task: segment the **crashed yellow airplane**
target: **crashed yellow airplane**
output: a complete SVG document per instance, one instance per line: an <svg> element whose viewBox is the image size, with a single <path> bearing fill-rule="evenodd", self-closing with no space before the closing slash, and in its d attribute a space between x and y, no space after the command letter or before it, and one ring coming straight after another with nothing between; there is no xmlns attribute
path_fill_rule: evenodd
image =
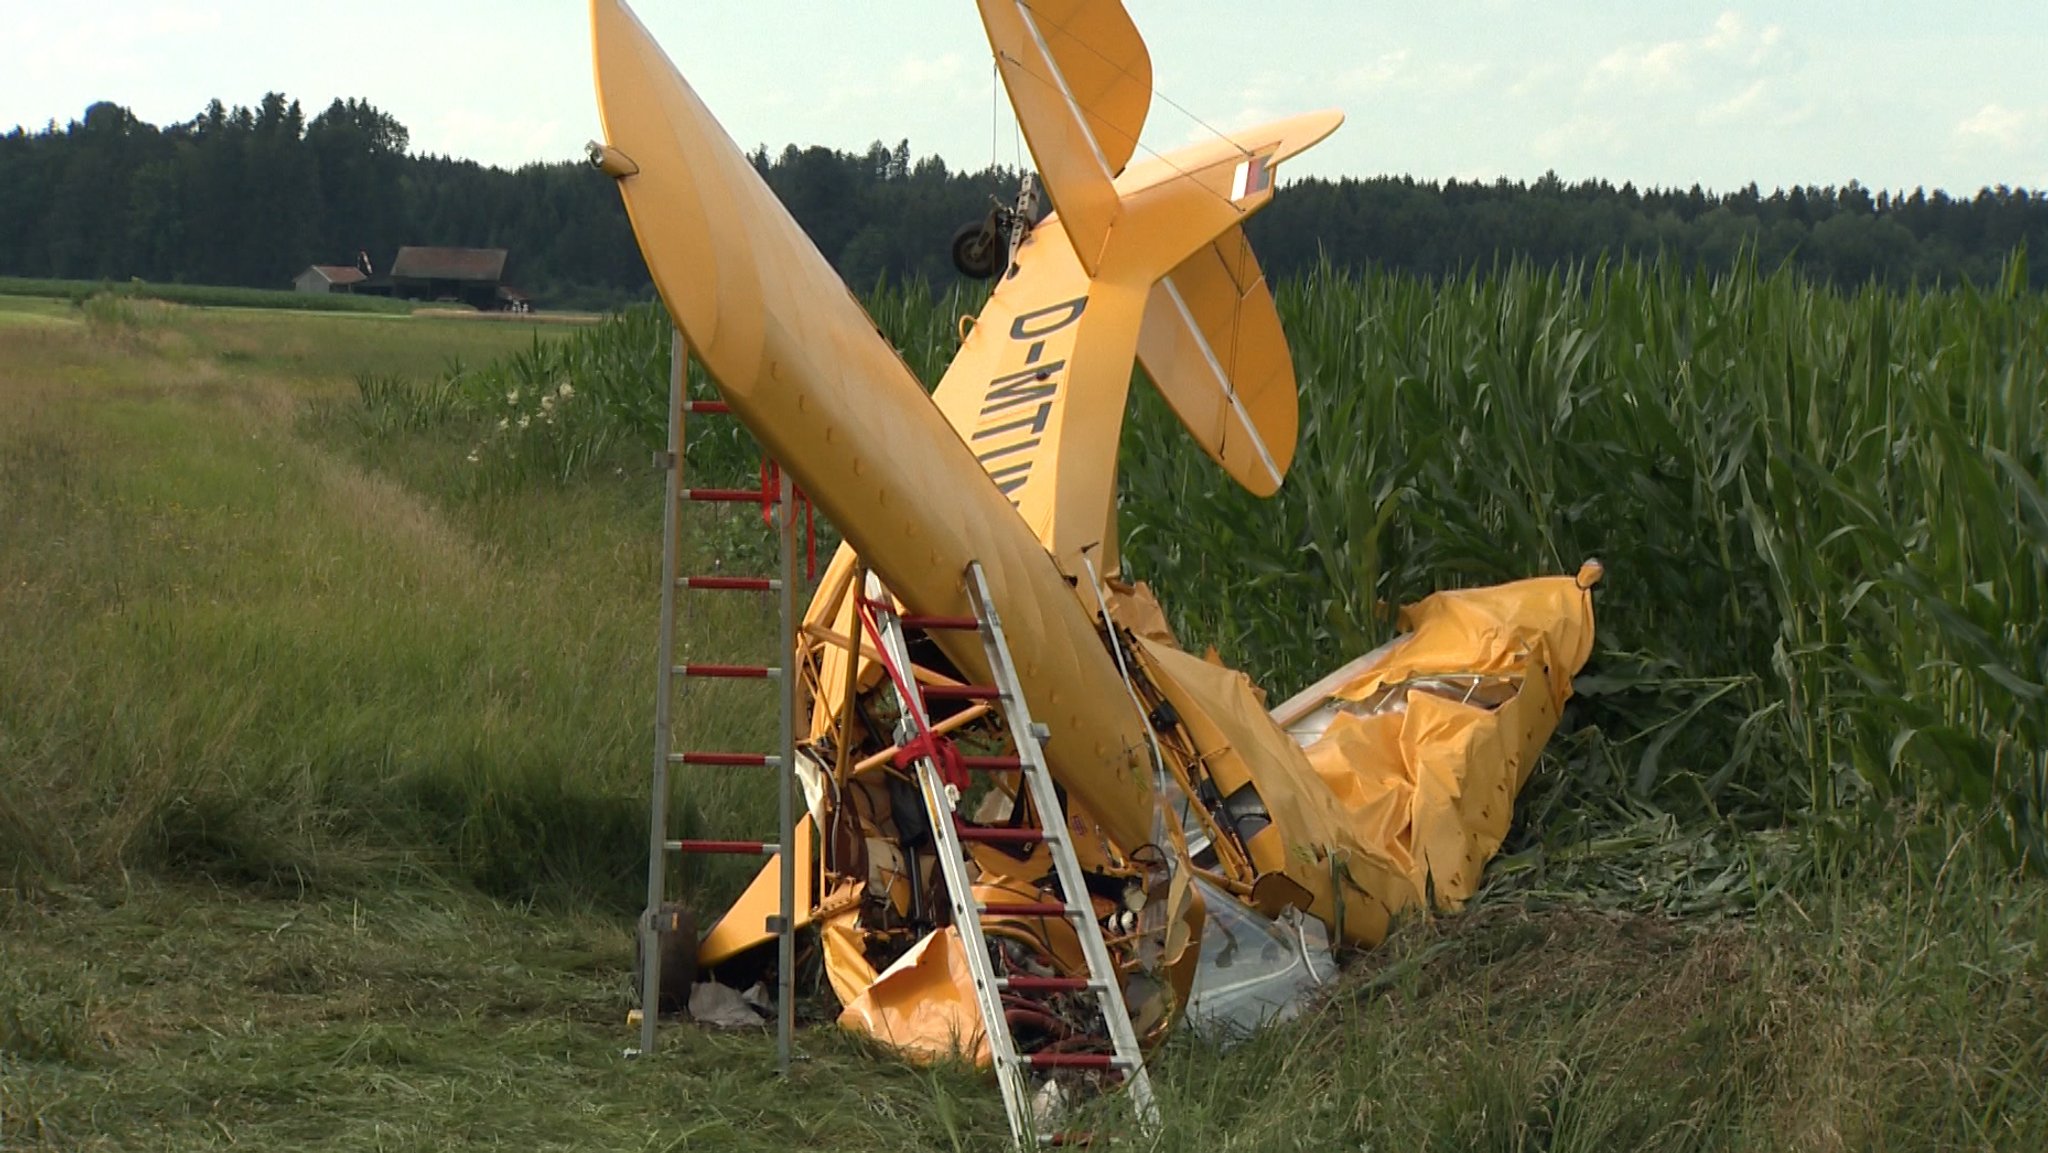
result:
<svg viewBox="0 0 2048 1153"><path fill-rule="evenodd" d="M1395 912L1430 902L1453 908L1474 891L1592 642L1594 564L1573 575L1435 595L1402 613L1403 635L1273 710L1245 676L1179 647L1146 586L1128 580L1118 560L1115 480L1119 439L1136 362L1225 476L1261 496L1277 491L1295 452L1298 407L1293 367L1271 293L1242 228L1274 195L1277 168L1339 127L1338 112L1313 113L1137 160L1152 91L1150 56L1117 0L978 0L989 42L1054 214L1000 237L999 281L934 394L928 394L640 23L619 0L593 0L596 70L607 143L600 163L617 179L661 299L732 410L844 533L798 635L797 754L809 806L796 847L798 920L816 932L844 1025L915 1054L989 1055L988 1037L937 857L928 802L949 806L961 830L1009 828L1037 815L1019 770L987 772L941 803L922 795L897 739L905 708L892 672L934 686L982 684L998 672L974 632L915 624L970 616L970 565L999 609L1017 684L1048 739L1042 748L1091 905L1143 1043L1188 1014L1246 1024L1285 1006L1326 972L1327 941L1377 944ZM1023 974L1087 975L1074 924L1032 908L1067 902L1045 844L996 838L966 845L992 966L1006 977L1005 1026L1022 1048L1086 1048L1088 1030L1053 992L1030 993ZM933 710L919 756L964 751L987 765L1016 766L1020 737L991 702L963 699ZM763 947L778 891L773 862L698 947L706 970ZM896 669L864 617L875 604L902 614L911 669Z"/></svg>

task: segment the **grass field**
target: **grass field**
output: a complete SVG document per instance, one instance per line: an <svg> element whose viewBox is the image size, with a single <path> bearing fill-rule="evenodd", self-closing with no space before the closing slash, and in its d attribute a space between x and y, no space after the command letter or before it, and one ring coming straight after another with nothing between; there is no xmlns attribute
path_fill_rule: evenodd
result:
<svg viewBox="0 0 2048 1153"><path fill-rule="evenodd" d="M544 411L532 395L574 356L599 354L574 332L418 318L198 310L133 299L78 306L16 297L0 311L0 915L0 1149L989 1149L1006 1133L994 1089L963 1070L907 1068L828 1027L806 1028L792 1084L776 1083L770 1042L674 1028L661 1056L626 1062L631 920L641 880L658 543L658 479L633 431L597 435L589 379ZM1863 846L1845 869L1794 827L1710 834L1637 804L1626 822L1576 820L1585 795L1538 784L1526 826L1466 914L1403 925L1305 1017L1225 1052L1183 1035L1155 1063L1168 1126L1153 1139L1124 1138L1113 1113L1094 1117L1108 1144L1161 1149L2040 1149L2048 1140L2048 915L2041 883L1977 840ZM768 827L766 797L739 784L686 792L683 819ZM767 636L766 620L741 604L691 627L705 657ZM739 689L692 705L723 748L759 738ZM537 422L531 437L501 439L488 403ZM917 364L945 351L922 339L878 308ZM728 872L690 878L707 901L739 882ZM720 553L745 543L737 522L708 539ZM830 1001L813 983L805 1008L814 1020Z"/></svg>
<svg viewBox="0 0 2048 1153"><path fill-rule="evenodd" d="M153 283L136 280L113 282L0 277L0 295L80 303L96 296L111 296L134 300L151 300L197 307L237 307L305 311L406 315L413 310L412 302L365 295L300 293L292 290L274 290L228 286Z"/></svg>

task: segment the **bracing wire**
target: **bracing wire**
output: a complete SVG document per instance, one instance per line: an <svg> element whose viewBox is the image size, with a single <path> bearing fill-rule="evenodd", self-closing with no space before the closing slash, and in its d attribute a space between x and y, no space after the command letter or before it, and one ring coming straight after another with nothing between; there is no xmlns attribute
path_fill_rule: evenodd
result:
<svg viewBox="0 0 2048 1153"><path fill-rule="evenodd" d="M1168 96L1154 84L1149 86L1153 97L1171 107L1212 135L1236 149L1243 156L1251 158L1253 154L1239 145L1227 135ZM1049 25L1058 31L1067 33L1072 39L1127 79L1138 80L1137 76L1081 37L1072 33L1068 27L1055 21L1048 21ZM1027 0L1018 0L1020 6L1037 11ZM1137 147L1144 148L1142 143L1134 141ZM1156 158L1157 153L1146 147Z"/></svg>

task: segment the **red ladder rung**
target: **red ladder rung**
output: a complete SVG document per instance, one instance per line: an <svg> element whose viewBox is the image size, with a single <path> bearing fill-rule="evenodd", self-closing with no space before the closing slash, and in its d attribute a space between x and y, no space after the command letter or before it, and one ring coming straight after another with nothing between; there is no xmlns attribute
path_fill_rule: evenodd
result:
<svg viewBox="0 0 2048 1153"><path fill-rule="evenodd" d="M904 614L898 619L905 628L929 631L940 630L975 631L980 630L980 621L972 616L957 616Z"/></svg>
<svg viewBox="0 0 2048 1153"><path fill-rule="evenodd" d="M1004 989L1020 992L1069 992L1084 991L1092 987L1092 983L1088 978L1067 977L1012 976L1003 980Z"/></svg>
<svg viewBox="0 0 2048 1153"><path fill-rule="evenodd" d="M731 412L729 403L721 400L689 400L684 403L685 412L693 413L722 414Z"/></svg>
<svg viewBox="0 0 2048 1153"><path fill-rule="evenodd" d="M763 592L780 591L781 584L778 578L756 577L691 576L683 578L679 583L685 588L706 591L752 591Z"/></svg>
<svg viewBox="0 0 2048 1153"><path fill-rule="evenodd" d="M759 855L773 855L779 851L779 846L770 842L735 840L684 839L666 842L671 851L687 853Z"/></svg>
<svg viewBox="0 0 2048 1153"><path fill-rule="evenodd" d="M772 767L781 765L781 757L773 754L693 751L671 754L672 763L700 766Z"/></svg>
<svg viewBox="0 0 2048 1153"><path fill-rule="evenodd" d="M680 490L680 498L687 501L719 503L763 503L764 499L762 491L758 489L696 488L685 488Z"/></svg>
<svg viewBox="0 0 2048 1153"><path fill-rule="evenodd" d="M1034 1068L1069 1068L1110 1069L1118 1064L1117 1058L1110 1054L1052 1053L1039 1052L1026 1055L1024 1059Z"/></svg>
<svg viewBox="0 0 2048 1153"><path fill-rule="evenodd" d="M1066 917L1070 912L1067 906L1056 902L996 902L982 905L980 911L983 915L1023 917Z"/></svg>
<svg viewBox="0 0 2048 1153"><path fill-rule="evenodd" d="M991 771L1016 771L1022 769L1023 763L1020 757L1014 756L961 756L961 765L968 770Z"/></svg>
<svg viewBox="0 0 2048 1153"><path fill-rule="evenodd" d="M983 827L962 825L957 828L957 834L962 841L992 844L1009 844L1014 845L1035 844L1045 840L1046 835L1043 830L1032 828Z"/></svg>
<svg viewBox="0 0 2048 1153"><path fill-rule="evenodd" d="M680 676L731 679L766 679L779 676L782 670L777 666L764 666L691 663L675 666L673 671Z"/></svg>
<svg viewBox="0 0 2048 1153"><path fill-rule="evenodd" d="M953 701L989 701L1001 699L1001 689L992 685L970 685L937 685L925 686L923 690L926 700Z"/></svg>

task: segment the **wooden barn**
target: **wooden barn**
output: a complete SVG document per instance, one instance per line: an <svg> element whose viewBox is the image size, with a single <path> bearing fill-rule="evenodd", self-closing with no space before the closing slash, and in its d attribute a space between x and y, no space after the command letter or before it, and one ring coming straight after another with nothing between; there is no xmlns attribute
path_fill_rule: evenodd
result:
<svg viewBox="0 0 2048 1153"><path fill-rule="evenodd" d="M366 279L362 269L352 266L330 265L311 265L294 279L294 290L302 293L319 294L348 293Z"/></svg>
<svg viewBox="0 0 2048 1153"><path fill-rule="evenodd" d="M502 248L478 248L407 246L399 249L389 271L393 295L403 299L461 301L479 309L501 308L500 295L508 253Z"/></svg>

